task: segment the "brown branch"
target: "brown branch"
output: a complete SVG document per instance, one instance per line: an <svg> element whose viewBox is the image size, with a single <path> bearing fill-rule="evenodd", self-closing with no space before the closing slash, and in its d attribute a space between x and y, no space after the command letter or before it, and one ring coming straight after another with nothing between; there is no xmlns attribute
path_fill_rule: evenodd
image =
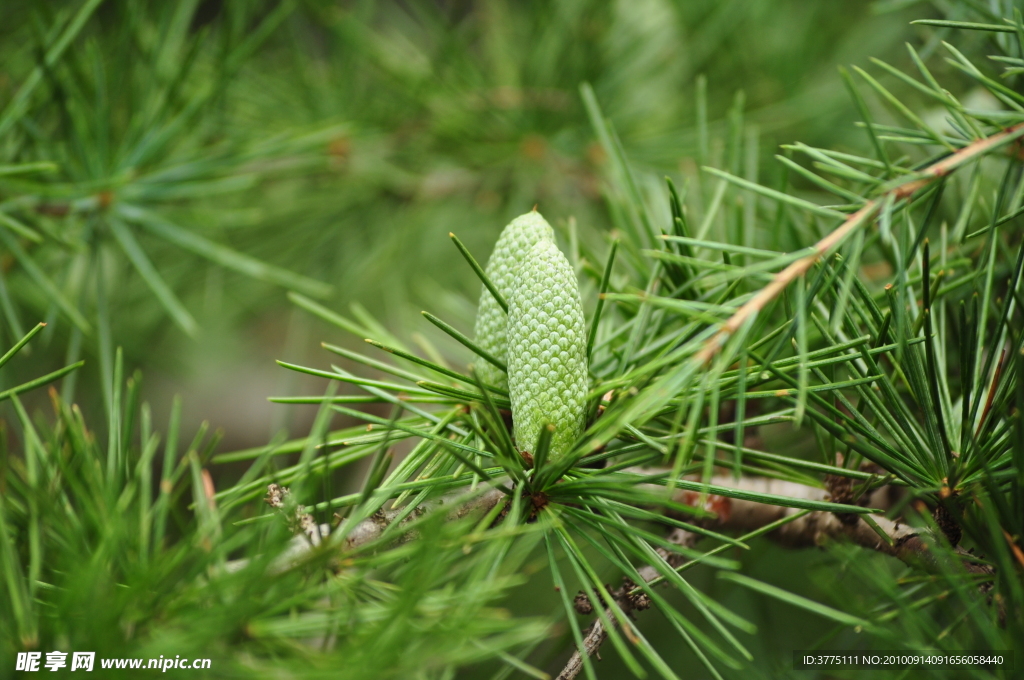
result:
<svg viewBox="0 0 1024 680"><path fill-rule="evenodd" d="M274 569L285 569L291 567L315 547L328 540L333 531L328 524L317 525L312 515L306 513L291 500L289 488L270 483L264 502L282 513L295 536L287 548L275 561ZM493 487L470 497L463 491L452 492L421 505L417 512L402 520L403 524L426 511L438 509L446 505L452 505L453 509L448 515L448 520L457 520L475 512L485 513L493 509L507 495L501 490ZM403 511L400 507L379 510L353 527L344 538L343 550L350 551L366 545L379 538L399 517ZM243 559L229 562L227 566L230 571L241 569L248 561Z"/></svg>
<svg viewBox="0 0 1024 680"><path fill-rule="evenodd" d="M1007 128L988 137L974 141L942 160L915 174L909 179L889 189L879 197L869 201L844 221L840 226L817 243L812 254L797 260L775 275L770 283L759 291L738 309L706 343L702 350L695 355L700 364L707 364L724 345L727 339L758 313L793 281L807 273L816 262L840 244L852 232L873 217L884 201L890 196L897 200L905 199L956 169L967 162L1017 138L1024 135L1024 122Z"/></svg>
<svg viewBox="0 0 1024 680"><path fill-rule="evenodd" d="M636 592L636 584L626 578L622 588L611 593L621 610L628 615L632 611L646 609L650 607L650 599L644 592ZM593 656L604 642L608 634L600 618L596 618L592 623L583 637L583 644L588 656ZM573 680L583 668L583 657L577 648L555 680ZM674 529L668 538L673 543L691 548L696 542L698 535L681 529ZM658 547L657 551L672 567L678 567L683 561L681 556ZM650 582L659 575L656 569L650 565L645 565L637 570L645 582ZM607 619L614 622L614 612L610 608L605 611ZM586 610L578 610L582 613Z"/></svg>
<svg viewBox="0 0 1024 680"><path fill-rule="evenodd" d="M457 491L420 505L421 512L440 508L446 505L454 505L453 509L448 515L449 520L461 519L475 512L487 513L507 496L501 489L491 488L475 496L467 498L465 491ZM362 521L345 537L344 550L352 550L376 540L395 520L403 512L402 508L382 509L369 518Z"/></svg>

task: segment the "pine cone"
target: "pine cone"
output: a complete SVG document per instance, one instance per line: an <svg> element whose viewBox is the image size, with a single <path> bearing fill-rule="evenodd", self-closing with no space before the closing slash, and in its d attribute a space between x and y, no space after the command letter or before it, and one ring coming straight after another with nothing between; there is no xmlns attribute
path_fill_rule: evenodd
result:
<svg viewBox="0 0 1024 680"><path fill-rule="evenodd" d="M496 244L485 269L486 275L508 302L513 291L519 266L535 244L541 241L554 241L554 231L540 213L533 211L516 218L504 229ZM474 328L476 342L480 347L502 361L507 359L507 315L487 288L483 285ZM508 385L505 373L488 362L477 360L475 368L481 380L485 383L504 388Z"/></svg>
<svg viewBox="0 0 1024 680"><path fill-rule="evenodd" d="M534 447L542 428L549 424L554 425L549 454L552 460L567 452L581 435L585 424L588 377L585 321L576 276L571 266L553 241L541 241L534 246L518 272L518 283L509 302L508 337L508 374L515 440L520 450Z"/></svg>

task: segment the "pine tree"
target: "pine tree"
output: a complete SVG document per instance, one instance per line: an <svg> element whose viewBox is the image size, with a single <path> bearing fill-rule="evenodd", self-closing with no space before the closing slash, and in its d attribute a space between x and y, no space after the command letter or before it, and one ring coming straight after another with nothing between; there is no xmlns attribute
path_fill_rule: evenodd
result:
<svg viewBox="0 0 1024 680"><path fill-rule="evenodd" d="M7 675L25 652L94 651L98 658L211 658L210 676L355 677L730 677L791 674L800 651L1006 654L1024 638L1024 300L1020 298L1024 208L1024 18L1012 2L943 3L939 11L896 1L846 31L865 37L918 12L906 51L828 76L849 107L821 95L807 142L786 142L774 159L762 157L772 133L797 130L802 115L753 109L716 77L743 72L743 55L726 38L742 18L792 33L801 3L715 3L677 11L665 2L474 6L464 26L453 9L296 4L83 2L11 4L0 30L6 70L0 112L0 376L0 666ZM186 434L179 398L165 417L146 404L139 371L165 324L207 343L198 298L213 285L232 292L233 315L259 308L272 289L323 325L324 349L345 361L326 370L283 359L280 367L326 381L324 394L272 397L273 402L318 408L309 435L227 453L207 424ZM486 262L500 223L481 230L476 207L496 185L511 187L509 213L524 213L536 199L556 230L499 280ZM990 662L877 669L879 677L1013 677L1013 669ZM339 290L374 273L371 289L404 310L407 295L429 307L415 322L383 303L338 312ZM471 328L478 285L490 294L485 312L515 340L501 356ZM328 228L340 206L396 224L392 234ZM686 62L664 63L686 19L701 30ZM523 381L516 372L555 347L574 358ZM543 399L550 374L573 403L547 420ZM455 161L475 170L472 196L445 188ZM440 93L435 78L451 73L493 89ZM441 273L418 297L403 288L429 260ZM211 284L196 272L240 273L239 283ZM386 152L375 130L390 130L407 146ZM525 171L493 142L515 140ZM664 94L683 81L693 86L686 98ZM431 111L429 130L409 124Z"/></svg>

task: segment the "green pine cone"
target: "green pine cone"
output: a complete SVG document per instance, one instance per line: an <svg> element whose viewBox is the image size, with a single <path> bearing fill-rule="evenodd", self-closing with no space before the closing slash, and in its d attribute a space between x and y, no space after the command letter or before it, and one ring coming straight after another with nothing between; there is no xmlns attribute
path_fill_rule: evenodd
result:
<svg viewBox="0 0 1024 680"><path fill-rule="evenodd" d="M522 450L533 450L542 428L549 424L555 425L549 453L549 458L554 459L568 451L584 431L588 375L585 320L576 276L570 264L554 242L546 240L535 244L518 271L518 282L509 301L508 328L508 375L514 431L517 446Z"/></svg>
<svg viewBox="0 0 1024 680"><path fill-rule="evenodd" d="M485 269L486 275L507 301L513 292L518 267L534 245L541 241L554 241L554 231L540 213L535 210L516 218L505 227L496 244ZM480 347L502 361L507 360L507 341L506 336L507 316L486 286L482 286L474 332L476 341ZM505 373L488 362L479 359L474 365L483 383L505 388L508 384Z"/></svg>

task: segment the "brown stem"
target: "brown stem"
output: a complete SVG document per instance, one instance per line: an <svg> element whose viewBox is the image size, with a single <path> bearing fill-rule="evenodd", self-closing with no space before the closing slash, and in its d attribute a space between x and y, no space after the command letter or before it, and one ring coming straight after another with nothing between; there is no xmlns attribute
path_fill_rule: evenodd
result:
<svg viewBox="0 0 1024 680"><path fill-rule="evenodd" d="M431 502L425 503L421 506L425 511L447 505L454 505L453 509L448 515L448 519L453 520L462 518L475 512L486 513L495 507L506 495L501 489L491 488L467 500L465 491L451 493ZM345 538L345 550L351 550L376 540L394 521L403 510L397 509L379 510L375 515L360 522Z"/></svg>
<svg viewBox="0 0 1024 680"><path fill-rule="evenodd" d="M264 500L270 506L283 512L295 536L289 546L275 562L275 568L286 569L293 565L314 547L327 540L333 531L328 524L317 525L314 518L289 502L290 490L286 487L270 484ZM486 513L495 507L506 495L501 489L491 488L469 498L464 490L453 492L421 505L424 511L452 505L454 509L447 515L450 520L460 519L474 512ZM402 509L379 509L371 516L361 521L350 530L344 540L344 550L353 550L376 540L402 514ZM233 571L241 568L248 562L244 559L228 562L228 569Z"/></svg>

